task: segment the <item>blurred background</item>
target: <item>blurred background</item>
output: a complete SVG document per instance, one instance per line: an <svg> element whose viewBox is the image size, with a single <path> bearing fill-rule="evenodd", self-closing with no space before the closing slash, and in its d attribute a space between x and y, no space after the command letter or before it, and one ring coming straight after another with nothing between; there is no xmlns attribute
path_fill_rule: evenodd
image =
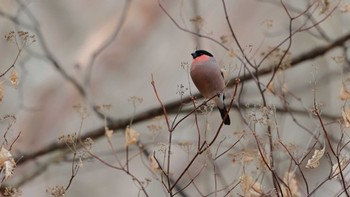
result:
<svg viewBox="0 0 350 197"><path fill-rule="evenodd" d="M0 50L0 73L4 73L15 61L14 68L1 78L1 90L3 97L0 105L1 129L3 133L11 126L5 137L11 142L19 135L10 152L17 158L46 149L48 145L58 143L60 136L75 133L85 134L105 127L105 120L93 110L93 106L109 106L102 113L116 122L120 120L131 120L135 115L160 106L151 84L153 76L158 94L164 104L181 101L181 94L185 97L198 92L189 78L188 69L192 59L190 54L198 48L210 51L224 70L226 81L232 84L237 76L243 76L244 67L254 71L249 65L245 67L240 60L242 53L233 38L226 20L222 2L206 0L150 1L137 0L123 1L101 0L22 1L0 0ZM345 40L339 48L295 65L291 65L277 73L272 86L264 93L273 115L274 132L279 132L280 138L297 152L294 156L298 158L305 156L304 162L311 158L314 148L322 149L325 145L320 123L311 112L315 99L320 106L327 127L336 145L342 133L347 132L341 125L342 111L347 102L339 98L339 92L348 79L347 49ZM288 48L289 31L293 32L290 49L284 61L298 57L320 46L326 46L340 37L349 33L348 1L293 1L293 5L286 4L285 9L280 1L256 0L226 1L227 12L235 34L244 52L253 64L258 64L269 51L287 39L280 47L281 51ZM251 174L268 194L272 186L271 179L264 183L258 164L245 163L247 158L256 156L256 141L250 136L243 138L237 146L220 159L214 161L209 157L217 150L227 150L243 132L250 133L253 125L244 121L251 119L251 114L262 114L263 101L255 80L248 80L239 85L239 98L233 103L242 105L241 109L233 108L230 113L232 124L221 129L219 138L208 154L200 155L179 184L180 188L186 186L191 177L200 174L179 196L222 196L226 193L232 196L245 193L239 186L230 193L227 185L239 184L241 174ZM50 196L50 188L60 185L67 186L71 177L72 155L59 149L26 161L15 169L14 176L2 183L19 187L23 196ZM123 171L110 168L93 158L84 161L67 192L66 196L145 196L139 189L139 185ZM198 137L194 114L182 121L173 134L171 173L176 177L181 173L195 152ZM168 132L162 115L132 124L132 128L141 134L139 140L150 153L154 152L161 157L168 145ZM129 163L131 171L138 179L144 181L148 196L167 196L159 172L152 171L149 159L135 145L129 147L129 153L133 158ZM305 163L301 164L311 191L328 177L331 166L328 158L322 158L317 169L304 169ZM220 125L220 117L217 110L198 113L198 122L204 137L211 139ZM91 151L113 165L119 165L109 144L106 135L95 139ZM315 196L332 196L340 193L342 186L338 180L329 180L316 191ZM125 162L125 144L124 129L115 130L111 140L118 153L119 159ZM22 41L17 35L17 40L6 41L5 36L12 31L26 31L35 37L35 43L28 42L19 55ZM291 172L296 167L290 157L276 154L277 170L283 178L284 172ZM282 53L275 52L261 64L261 70L277 63ZM295 175L300 196L306 196L306 187L298 170ZM272 74L259 78L263 88L267 86ZM219 43L191 34L186 30L215 39ZM228 101L232 99L234 86L227 88ZM266 127L259 125L253 132L265 133ZM293 16L298 17L291 24L286 9ZM11 84L15 69L18 85ZM349 158L346 144L341 157ZM69 79L73 79L83 90L83 94ZM184 104L186 111L193 108L189 102ZM224 193L210 193L221 187ZM349 180L348 170L344 169L345 180ZM319 137L320 143L316 143L312 135ZM83 118L79 111L86 107ZM172 111L168 117L173 120L175 115ZM313 28L296 31L301 27ZM162 10L159 2L171 17ZM275 108L287 110L280 113ZM204 101L198 98L198 104Z"/></svg>

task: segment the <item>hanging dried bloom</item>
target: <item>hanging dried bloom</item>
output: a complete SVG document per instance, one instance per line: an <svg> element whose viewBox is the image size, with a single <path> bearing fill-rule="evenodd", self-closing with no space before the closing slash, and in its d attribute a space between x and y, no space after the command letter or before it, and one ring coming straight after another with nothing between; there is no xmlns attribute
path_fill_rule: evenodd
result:
<svg viewBox="0 0 350 197"><path fill-rule="evenodd" d="M284 82L281 88L282 92L284 93L288 93L289 91L288 85L285 83Z"/></svg>
<svg viewBox="0 0 350 197"><path fill-rule="evenodd" d="M339 7L339 10L343 13L348 13L350 10L350 4L348 3L346 3L342 5Z"/></svg>
<svg viewBox="0 0 350 197"><path fill-rule="evenodd" d="M313 168L311 169L318 167L319 165L319 161L323 156L325 151L325 147L322 147L324 148L320 150L316 149L315 150L313 155L311 159L309 159L305 167L308 168Z"/></svg>
<svg viewBox="0 0 350 197"><path fill-rule="evenodd" d="M125 131L126 146L133 145L131 144L136 144L138 141L140 133L139 133L136 131L132 129L128 126Z"/></svg>
<svg viewBox="0 0 350 197"><path fill-rule="evenodd" d="M343 84L340 91L340 95L339 96L341 100L348 100L350 97L350 93L346 87L345 88L345 84Z"/></svg>
<svg viewBox="0 0 350 197"><path fill-rule="evenodd" d="M348 128L350 127L350 108L347 107L342 110L342 115L344 123L344 125L347 129Z"/></svg>
<svg viewBox="0 0 350 197"><path fill-rule="evenodd" d="M298 186L296 178L295 179L295 174L290 172L286 172L284 175L283 179L284 183L286 183L288 187L288 188L284 185L282 185L282 190L283 196L298 197L300 196L300 194L298 190Z"/></svg>
<svg viewBox="0 0 350 197"><path fill-rule="evenodd" d="M242 175L241 177L240 175L240 186L243 192L244 196L247 196L249 193L249 191L253 182L253 180L251 176L246 175Z"/></svg>
<svg viewBox="0 0 350 197"><path fill-rule="evenodd" d="M321 7L320 14L323 14L327 12L330 8L330 4L329 0L322 0L321 3Z"/></svg>
<svg viewBox="0 0 350 197"><path fill-rule="evenodd" d="M19 83L19 79L18 74L16 70L17 69L13 69L10 76L10 81L12 85L16 87Z"/></svg>
<svg viewBox="0 0 350 197"><path fill-rule="evenodd" d="M16 164L11 154L8 150L3 147L2 147L0 151L0 164L1 172L3 175L5 180L12 176L13 174L14 169Z"/></svg>
<svg viewBox="0 0 350 197"><path fill-rule="evenodd" d="M340 161L338 165L338 162L336 163L332 166L332 170L331 174L332 179L336 179L340 176L339 175L341 169L343 171L346 164L347 166L348 161L347 163L346 160L343 156L341 159L340 157ZM340 168L339 169L339 164L340 164Z"/></svg>
<svg viewBox="0 0 350 197"><path fill-rule="evenodd" d="M149 157L150 161L150 166L152 170L152 171L157 172L159 170L160 170L159 164L158 163L154 157L154 155L153 155Z"/></svg>
<svg viewBox="0 0 350 197"><path fill-rule="evenodd" d="M242 196L260 196L263 192L259 183L254 181L252 177L252 176L243 174L245 175L240 176L240 186L242 190L244 195Z"/></svg>
<svg viewBox="0 0 350 197"><path fill-rule="evenodd" d="M112 137L112 136L114 132L114 131L110 129L107 127L105 127L105 134L110 141Z"/></svg>
<svg viewBox="0 0 350 197"><path fill-rule="evenodd" d="M237 56L234 50L235 49L230 48L228 52L229 57L234 58Z"/></svg>
<svg viewBox="0 0 350 197"><path fill-rule="evenodd" d="M275 85L273 80L268 86L267 89L268 90L273 94L275 94Z"/></svg>

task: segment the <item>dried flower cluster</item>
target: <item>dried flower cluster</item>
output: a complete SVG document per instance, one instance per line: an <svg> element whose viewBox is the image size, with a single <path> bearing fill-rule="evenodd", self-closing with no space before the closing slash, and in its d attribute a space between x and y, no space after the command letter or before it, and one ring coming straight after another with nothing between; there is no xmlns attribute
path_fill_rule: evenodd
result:
<svg viewBox="0 0 350 197"><path fill-rule="evenodd" d="M340 95L339 96L341 100L346 100L350 99L350 92L346 84L344 82L341 88L340 93Z"/></svg>
<svg viewBox="0 0 350 197"><path fill-rule="evenodd" d="M82 119L84 119L88 117L89 115L88 110L86 106L82 106L81 104L78 104L72 107L80 114L80 115Z"/></svg>
<svg viewBox="0 0 350 197"><path fill-rule="evenodd" d="M273 26L274 20L272 19L267 19L263 21L262 24L263 25L268 29L266 30L270 30Z"/></svg>
<svg viewBox="0 0 350 197"><path fill-rule="evenodd" d="M250 163L256 159L260 156L257 150L244 150L240 151L236 151L233 153L229 153L230 157L232 157L234 163L238 161L242 162L245 165Z"/></svg>
<svg viewBox="0 0 350 197"><path fill-rule="evenodd" d="M143 98L135 96L133 96L128 99L128 100L130 104L133 104L131 105L135 108L137 108L137 106L141 104L143 102Z"/></svg>
<svg viewBox="0 0 350 197"><path fill-rule="evenodd" d="M295 177L295 174L290 172L285 172L283 179L284 183L286 183L288 187L287 187L284 185L282 185L282 192L283 196L294 197L299 197L301 196L299 192L298 183Z"/></svg>
<svg viewBox="0 0 350 197"><path fill-rule="evenodd" d="M72 133L74 134L61 135L58 139L61 143L64 143L68 145L69 146L76 146L78 139L78 137L76 133Z"/></svg>
<svg viewBox="0 0 350 197"><path fill-rule="evenodd" d="M125 131L125 146L130 146L128 145L136 144L138 141L140 135L141 134L136 131L132 129L128 126Z"/></svg>
<svg viewBox="0 0 350 197"><path fill-rule="evenodd" d="M66 194L65 188L62 186L56 185L58 186L53 187L49 187L46 191L47 193L53 197L64 197L66 196L65 192Z"/></svg>
<svg viewBox="0 0 350 197"><path fill-rule="evenodd" d="M205 22L203 18L200 16L198 15L190 19L190 22L194 23L197 28L200 29L204 26Z"/></svg>
<svg viewBox="0 0 350 197"><path fill-rule="evenodd" d="M108 139L111 140L114 133L114 130L110 129L106 126L105 127L105 134Z"/></svg>
<svg viewBox="0 0 350 197"><path fill-rule="evenodd" d="M16 164L11 153L6 149L3 147L1 147L0 154L0 163L1 173L3 177L2 179L5 180L12 176L13 174L14 169L16 165Z"/></svg>
<svg viewBox="0 0 350 197"><path fill-rule="evenodd" d="M330 0L322 0L320 1L321 5L320 14L324 14L328 12L330 10L330 6L331 4Z"/></svg>
<svg viewBox="0 0 350 197"><path fill-rule="evenodd" d="M270 92L274 95L278 96L282 101L289 92L289 88L286 82L285 81L285 72L282 70L278 70L274 79L268 84L267 89Z"/></svg>
<svg viewBox="0 0 350 197"><path fill-rule="evenodd" d="M10 75L10 81L13 86L17 87L19 83L19 77L17 72L16 69L12 69L12 71Z"/></svg>
<svg viewBox="0 0 350 197"><path fill-rule="evenodd" d="M339 8L339 10L343 13L348 13L350 10L350 3L346 3L342 4Z"/></svg>
<svg viewBox="0 0 350 197"><path fill-rule="evenodd" d="M12 187L5 187L4 192L3 190L3 195L7 197L18 197L22 196L22 191L16 188Z"/></svg>
<svg viewBox="0 0 350 197"><path fill-rule="evenodd" d="M273 106L262 106L256 105L251 108L248 113L248 117L249 123L253 124L257 124L258 123L262 125L271 126L275 127L275 121L274 123L273 117L275 113L275 107Z"/></svg>
<svg viewBox="0 0 350 197"><path fill-rule="evenodd" d="M344 107L342 111L342 116L344 124L344 127L349 128L350 128L350 108L348 107Z"/></svg>
<svg viewBox="0 0 350 197"><path fill-rule="evenodd" d="M148 126L147 124L147 128L153 133L157 133L160 132L163 128L161 125L157 124L149 124Z"/></svg>
<svg viewBox="0 0 350 197"><path fill-rule="evenodd" d="M264 193L262 190L261 185L253 179L253 177L249 175L243 174L245 175L240 176L240 186L243 192L243 196L247 197L250 196L259 196Z"/></svg>
<svg viewBox="0 0 350 197"><path fill-rule="evenodd" d="M230 48L228 52L228 56L231 58L235 58L237 55L234 49Z"/></svg>
<svg viewBox="0 0 350 197"><path fill-rule="evenodd" d="M73 153L77 153L78 154L77 156L81 159L85 159L89 154L85 151L91 149L94 143L94 141L90 138L89 137L81 141L76 133L72 133L74 134L61 135L58 139L61 143L65 143ZM84 146L84 149L81 149L80 151L79 147L80 145Z"/></svg>
<svg viewBox="0 0 350 197"><path fill-rule="evenodd" d="M331 57L333 61L339 65L343 65L345 61L345 57L342 55L340 56L335 56Z"/></svg>
<svg viewBox="0 0 350 197"><path fill-rule="evenodd" d="M213 110L216 106L215 102L212 100L208 102L207 101L206 105L203 105L198 109L199 111L200 112L205 115L206 115L213 111Z"/></svg>
<svg viewBox="0 0 350 197"><path fill-rule="evenodd" d="M350 99L350 93L349 89L350 79L348 76L343 82L340 90L339 97L342 100L346 102L347 101ZM350 108L346 106L345 105L342 109L342 113L341 113L343 120L343 126L347 128L350 128Z"/></svg>
<svg viewBox="0 0 350 197"><path fill-rule="evenodd" d="M35 35L28 33L30 32L25 31L21 31L15 32L16 31L11 31L5 35L5 40L8 42L15 42L19 49L21 49L26 46L28 46L33 43L36 42ZM22 43L19 43L18 37L20 39ZM21 45L23 46L20 46Z"/></svg>
<svg viewBox="0 0 350 197"><path fill-rule="evenodd" d="M290 67L291 65L291 55L290 51L287 51L279 48L269 47L267 51L273 51L269 54L268 54L267 59L272 65L277 66L282 70L284 70ZM263 56L267 55L267 53L264 52L260 54Z"/></svg>
<svg viewBox="0 0 350 197"><path fill-rule="evenodd" d="M94 143L94 140L93 142L92 138L89 137L87 138L83 141L84 146L89 149L91 149Z"/></svg>
<svg viewBox="0 0 350 197"><path fill-rule="evenodd" d="M163 117L161 116L157 116L153 118L153 122L152 120L151 123L147 125L147 129L151 132L151 136L154 142L155 140L158 136L159 136L166 126L165 127L165 122L163 121Z"/></svg>
<svg viewBox="0 0 350 197"><path fill-rule="evenodd" d="M103 104L101 105L97 105L96 108L100 113L105 114L111 109L112 105L108 104Z"/></svg>
<svg viewBox="0 0 350 197"><path fill-rule="evenodd" d="M152 170L152 171L157 172L160 170L159 164L158 163L154 157L154 155L153 155L149 157L150 161L150 166Z"/></svg>
<svg viewBox="0 0 350 197"><path fill-rule="evenodd" d="M224 44L231 44L234 40L232 35L223 35L221 36L220 37L220 42Z"/></svg>
<svg viewBox="0 0 350 197"><path fill-rule="evenodd" d="M177 90L176 94L180 95L181 99L187 90L188 92L188 88L183 85L184 84L180 84L178 85L177 86L178 90Z"/></svg>

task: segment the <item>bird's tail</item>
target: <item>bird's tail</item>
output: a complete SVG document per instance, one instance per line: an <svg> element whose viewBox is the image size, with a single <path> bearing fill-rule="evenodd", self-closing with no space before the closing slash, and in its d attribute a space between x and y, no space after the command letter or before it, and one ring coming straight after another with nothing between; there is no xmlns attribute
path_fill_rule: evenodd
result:
<svg viewBox="0 0 350 197"><path fill-rule="evenodd" d="M225 96L224 93L221 93L218 97L214 98L215 101L220 112L220 114L223 120L223 123L226 125L230 125L230 118L228 114L227 110L224 103Z"/></svg>
<svg viewBox="0 0 350 197"><path fill-rule="evenodd" d="M222 118L225 125L230 125L230 118L227 112L227 110L225 106L222 107L224 108L220 108L218 107L219 110Z"/></svg>

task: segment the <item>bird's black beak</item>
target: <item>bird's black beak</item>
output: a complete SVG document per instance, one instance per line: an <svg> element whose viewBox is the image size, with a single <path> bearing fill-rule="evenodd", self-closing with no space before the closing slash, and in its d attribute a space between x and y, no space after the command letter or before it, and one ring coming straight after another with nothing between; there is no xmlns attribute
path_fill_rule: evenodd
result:
<svg viewBox="0 0 350 197"><path fill-rule="evenodd" d="M197 56L196 52L192 52L194 53L191 53L191 55L193 58L194 60Z"/></svg>

